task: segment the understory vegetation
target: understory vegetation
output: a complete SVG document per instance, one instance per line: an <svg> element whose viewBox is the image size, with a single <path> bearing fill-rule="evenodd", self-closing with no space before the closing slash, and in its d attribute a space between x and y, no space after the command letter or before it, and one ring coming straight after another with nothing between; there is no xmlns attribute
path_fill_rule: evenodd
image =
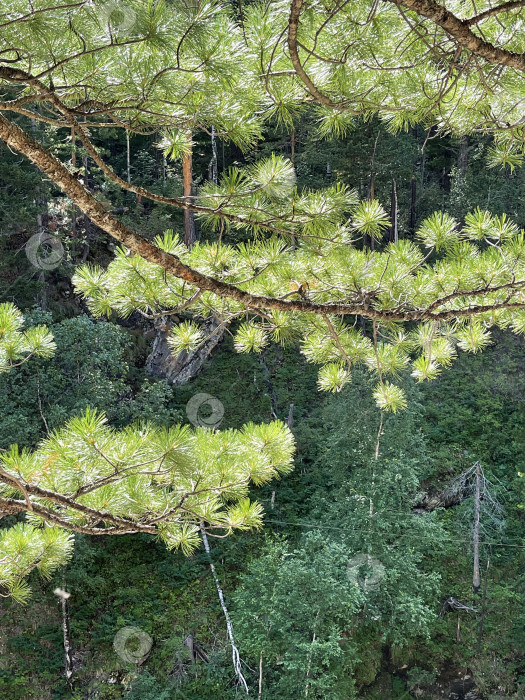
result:
<svg viewBox="0 0 525 700"><path fill-rule="evenodd" d="M244 3L209 0L0 0L0 700L405 700L524 700L525 692L525 254L524 1L388 0L248 0Z"/></svg>
<svg viewBox="0 0 525 700"><path fill-rule="evenodd" d="M500 332L481 355L461 354L453 366L430 384L419 384L406 373L403 380L409 408L382 418L373 399L368 371L355 371L352 381L334 396L318 392L316 371L295 348L269 345L260 356L236 354L229 334L192 381L177 387L144 371L152 340L139 316L123 323L94 319L68 291L66 275L74 261L73 251L56 270L39 280L11 236L3 237L2 277L18 273L2 300L14 300L24 312L28 327L46 323L57 345L54 358L38 358L1 375L0 447L34 448L45 435L92 406L104 412L115 430L145 419L162 426L188 422L186 407L192 396L206 392L224 404L223 429L289 417L291 404L296 451L294 472L254 491L265 512L263 530L212 541L212 557L227 601L247 682L256 695L261 676L263 697L285 700L304 696L338 700L351 697L375 698L434 697L468 670L486 697L521 697L525 687L525 635L523 479L525 401L524 342L510 333ZM202 548L187 558L147 534L102 539L78 534L71 562L48 582L30 574L31 600L25 607L9 598L2 603L1 694L10 698L124 698L136 700L238 698L224 622L208 560ZM472 595L473 493L443 505L439 497L457 476L480 460L503 512L483 523L480 554L484 594ZM299 176L322 183L327 162L355 185L366 178L367 158L360 163L350 154L370 148L371 125L341 144L311 147L306 136L297 158ZM479 188L442 188L441 169L453 167L455 144L450 140L430 152L417 209L424 217L437 194L454 214L481 202ZM391 175L404 179L405 192L410 186L410 169L405 175L396 162L417 150L418 133L397 140L379 130L384 148L376 153L378 196L386 196ZM123 661L112 647L116 633L127 625L145 631L153 643L141 665ZM63 639L57 587L70 591L69 612L76 671L73 689L63 675ZM496 200L521 187L521 170L497 181ZM357 585L351 570L364 552L379 570L358 573L365 585ZM90 253L104 260L105 238L97 233ZM157 215L137 205L133 214L139 226ZM478 160L472 159L464 181L477 178ZM286 148L277 132L267 148ZM193 658L186 643L189 636L202 655ZM464 609L446 608L448 599L455 599ZM483 151L482 141L471 148Z"/></svg>

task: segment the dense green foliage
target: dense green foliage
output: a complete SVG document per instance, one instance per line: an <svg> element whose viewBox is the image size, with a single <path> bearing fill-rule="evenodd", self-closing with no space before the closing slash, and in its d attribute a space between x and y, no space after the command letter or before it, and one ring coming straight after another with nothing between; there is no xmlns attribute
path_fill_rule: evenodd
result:
<svg viewBox="0 0 525 700"><path fill-rule="evenodd" d="M14 0L0 17L0 112L56 156L103 211L192 269L253 296L298 302L290 311L197 289L159 263L119 247L57 185L0 142L0 437L0 653L0 696L16 700L235 700L246 696L232 662L231 628L250 695L263 700L393 700L446 698L467 674L483 700L522 699L525 693L525 373L524 368L525 240L523 78L510 64L493 64L399 2L301 5L295 61L287 21L297 2L193 3L147 1L78 3L48 11L55 0L35 0L26 22L26 0ZM203 350L209 318L218 317L226 331L216 351L179 386L150 371L161 339L180 362ZM521 6L476 21L474 34L519 57L524 49ZM222 421L210 430L197 424L188 407L205 394L220 404ZM483 468L479 537L481 592L474 592L476 502L472 475L477 461ZM188 212L180 208L189 156L198 241L184 245ZM43 232L61 252L55 265L33 255ZM446 2L463 21L493 3ZM355 312L309 313L300 303L355 305ZM64 675L64 620L72 650L72 678ZM124 646L119 640L126 629L138 633ZM431 310L452 316L424 319ZM491 307L472 316L472 304Z"/></svg>
<svg viewBox="0 0 525 700"><path fill-rule="evenodd" d="M434 687L434 679L445 670L466 665L476 669L476 680L491 692L502 682L511 698L523 669L520 653L523 641L522 550L515 548L523 538L523 517L517 507L516 470L521 453L519 428L525 377L519 367L523 344L504 335L471 365L467 357L423 391L407 384L411 410L385 420L378 462L374 459L379 418L364 377L360 375L337 396L325 399L315 390L315 374L290 350L283 358L273 348L266 357L281 416L295 400L296 470L277 486L273 510L270 504L272 486L263 487L259 495L267 510L265 535L244 535L213 544L214 559L228 600L243 659L253 671L249 685L257 688L260 654L263 650L263 688L268 697L288 699L305 693L307 664L310 658L310 697L401 697L401 688ZM78 536L74 559L65 572L67 589L71 591L70 607L73 642L84 660L78 674L78 692L88 688L106 698L121 697L120 681L131 683L130 698L235 698L221 612L203 553L187 561L144 536L103 541ZM478 616L462 612L462 644L455 644L456 614L439 617L442 602L451 595L471 605L471 529L456 508L420 515L411 510L422 483L439 488L478 456L506 486L503 500L508 521L505 531L487 535L483 552L492 556L482 654L476 655ZM5 668L2 682L9 697L45 697L52 685L56 697L76 697L57 685L62 665L60 626L51 590L63 581L61 577L43 586L32 576L33 598L27 610L11 602L3 610L10 673ZM241 425L249 414L258 419L270 416L271 404L263 366L248 355L240 365L232 362L231 348L227 342L205 372L189 386L170 390L165 405L179 411L192 393L208 390L221 398L225 407L225 427ZM145 667L136 678L110 647L117 631L127 624L140 627L156 640ZM385 566L379 587L359 588L348 574L349 560L364 551ZM183 641L191 633L206 652L209 662L192 664ZM116 326L99 321L100 333L122 333ZM43 610L38 626L31 626L32 610ZM506 451L500 451L502 430L508 437ZM476 411L483 407L483 428L477 424ZM502 401L492 401L494 384ZM48 645L54 655L38 652ZM374 518L368 517L372 497Z"/></svg>
<svg viewBox="0 0 525 700"><path fill-rule="evenodd" d="M250 687L257 688L261 649L263 653L263 689L267 697L289 699L305 693L310 658L310 697L401 697L409 689L425 688L428 694L466 665L475 670L476 682L489 693L516 695L524 671L522 657L525 604L523 597L523 484L516 471L523 471L523 342L504 333L479 356L463 356L434 382L417 389L408 381L409 410L386 420L378 464L374 457L379 419L365 375L358 372L340 394L327 399L317 392L315 371L291 348L269 345L260 361L256 356L234 354L230 339L193 383L176 388L144 375L145 345L133 322L124 327L71 312L70 300L54 290L61 277L60 268L46 283L53 314L31 309L32 298L19 295L30 325L47 324L57 345L54 359L35 359L2 375L2 447L14 442L33 448L49 428L59 428L67 417L95 404L117 429L143 417L167 426L184 419L186 402L198 391L218 396L225 408L224 427L240 428L247 420L268 421L274 409L284 419L292 402L297 446L296 469L279 484L271 507L273 486L262 487L258 495L266 510L265 535L238 535L233 542L213 542L214 557L229 604L242 656L251 669ZM65 573L70 599L72 638L82 660L74 696L63 681L60 621L51 590L63 584L62 574L49 584L30 577L33 596L27 609L6 602L2 612L7 657L0 686L9 697L74 697L97 691L102 698L129 696L143 699L236 697L223 622L205 558L200 553L188 561L145 536L100 540L77 535L75 554ZM442 602L450 596L472 605L469 504L422 516L410 510L423 490L438 491L479 457L502 486L500 497L505 506L506 529L487 533L482 552L492 554L482 651L477 655L478 616L461 612L462 642L456 645L457 614L439 617ZM133 675L111 647L116 632L125 625L139 626L156 641L141 673ZM348 575L348 561L364 551L385 565L385 579L373 590L356 589ZM299 150L304 176L324 178L325 163L342 157L330 142L314 152ZM191 663L184 639L190 632L206 652L209 663ZM439 166L428 165L423 188L440 188ZM367 131L340 145L348 150L367 143ZM519 187L520 170L508 180L495 181L494 187ZM368 179L366 158L350 182ZM416 131L391 145L403 151L407 139L417 145ZM421 218L429 212L423 197L417 204ZM475 160L467 171L467 177L479 167ZM449 211L462 215L452 200ZM369 518L370 497L376 516ZM40 611L38 625L32 623L36 610ZM279 133L272 142L280 148Z"/></svg>

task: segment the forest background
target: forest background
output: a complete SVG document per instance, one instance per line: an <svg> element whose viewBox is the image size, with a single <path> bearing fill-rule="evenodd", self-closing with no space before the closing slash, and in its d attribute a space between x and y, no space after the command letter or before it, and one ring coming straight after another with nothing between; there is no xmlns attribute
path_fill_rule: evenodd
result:
<svg viewBox="0 0 525 700"><path fill-rule="evenodd" d="M225 409L220 428L239 428L247 422L288 421L297 442L294 472L254 491L265 509L264 529L213 541L211 555L227 602L251 695L273 700L438 697L466 676L485 698L521 698L525 692L525 551L524 486L525 346L522 338L500 330L482 354L459 357L452 367L428 385L403 375L409 409L386 416L377 436L380 418L366 371L356 371L351 382L333 396L317 391L317 373L296 348L269 344L260 354L236 354L230 332L179 384L173 366L151 355L164 329L134 313L124 320L94 318L70 282L77 266L87 261L107 266L115 247L109 236L82 216L31 164L0 144L0 302L14 302L25 314L27 326L47 323L58 345L53 359L37 358L0 376L0 449L13 444L32 449L51 431L90 406L106 412L111 425L121 429L144 418L164 426L188 421L187 402L203 392L217 398ZM0 606L0 696L17 700L97 697L106 700L210 700L242 697L243 692L235 682L225 625L207 555L201 549L187 558L146 534L103 539L77 534L73 560L48 582L31 573L32 596L26 606L7 598ZM320 139L315 113L305 108L292 127L270 122L254 149L244 152L227 140L204 133L193 133L192 182L196 189L234 165L249 165L275 153L291 160L299 187L319 189L338 181L383 204L391 222L384 235L412 240L419 225L438 208L461 221L478 206L525 226L524 170L518 167L488 168L490 136L432 137L419 125L394 135L377 118L361 122L341 139ZM96 134L95 143L123 178L170 196L179 196L185 186L181 161L165 159L156 135L124 135L116 129ZM184 214L104 184L123 220L150 240L167 229L184 232ZM482 590L472 593L474 492L464 484L450 496L450 485L479 461L496 508L483 510L480 544ZM84 164L87 185L93 192L103 190L103 177L90 167L87 154L51 129L19 119L57 155ZM29 239L44 228L61 241L60 259L48 269L34 266L26 253ZM147 650L138 663L114 651L115 634L130 625L146 632ZM61 600L53 592L57 587L69 591L68 610L75 669L72 685L65 680ZM363 550L373 557L377 586L373 571L352 578L351 568ZM194 220L196 240L212 239L213 234ZM368 518L368 494L372 493L377 514ZM231 232L231 241L243 241L243 232Z"/></svg>

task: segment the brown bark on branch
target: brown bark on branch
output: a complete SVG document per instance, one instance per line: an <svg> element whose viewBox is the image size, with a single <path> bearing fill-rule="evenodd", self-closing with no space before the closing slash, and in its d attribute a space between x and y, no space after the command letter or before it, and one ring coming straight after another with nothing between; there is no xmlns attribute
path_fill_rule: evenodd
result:
<svg viewBox="0 0 525 700"><path fill-rule="evenodd" d="M476 18L468 20L462 20L434 0L386 0L397 6L411 10L420 16L428 19L441 28L456 41L458 45L467 50L493 64L510 67L520 71L525 71L525 55L495 46L474 33L471 26ZM522 2L515 5L520 7Z"/></svg>
<svg viewBox="0 0 525 700"><path fill-rule="evenodd" d="M313 97L320 103L337 110L342 111L348 111L345 106L336 103L318 89L306 72L301 62L298 52L298 29L300 20L300 16L303 5L303 0L292 0L288 24L288 47L292 63L297 74Z"/></svg>
<svg viewBox="0 0 525 700"><path fill-rule="evenodd" d="M455 318L470 317L480 313L501 309L525 309L525 302L497 302L437 312L431 311L427 308L402 310L385 310L372 308L366 303L317 303L304 299L282 299L251 294L232 284L226 283L201 273L185 264L175 255L166 253L133 231L108 212L57 158L47 151L33 138L0 114L0 138L13 148L23 154L54 182L91 221L134 253L163 268L169 273L193 286L213 293L218 296L233 299L252 309L271 309L328 315L359 315L367 318L386 321L450 320ZM482 290L472 290L463 296L477 296L497 290L486 288ZM511 283L516 288L522 286L524 282ZM434 307L445 302L436 300Z"/></svg>
<svg viewBox="0 0 525 700"><path fill-rule="evenodd" d="M520 8L525 6L525 0L512 0L512 1L503 3L503 4L492 7L475 15L467 20L465 20L468 25L478 24L488 18L499 14L508 12L514 9Z"/></svg>
<svg viewBox="0 0 525 700"><path fill-rule="evenodd" d="M43 119L48 123L52 123L55 127L66 126L71 126L75 131L82 144L89 155L107 177L124 189L134 193L139 197L144 197L153 201L173 206L194 212L217 215L228 221L248 226L254 226L278 233L290 233L267 222L261 221L253 221L247 218L221 211L220 207L215 209L194 204L190 201L191 197L181 199L172 197L167 197L150 191L144 187L133 185L117 175L113 170L102 158L92 143L83 124L76 119L74 110L66 107L55 92L51 91L37 79L24 71L0 65L0 79L19 84L27 84L46 93L46 98L66 120L63 124L55 120ZM130 129L122 123L117 124L123 128ZM35 115L38 119L42 120L40 115ZM18 108L16 112L22 112Z"/></svg>

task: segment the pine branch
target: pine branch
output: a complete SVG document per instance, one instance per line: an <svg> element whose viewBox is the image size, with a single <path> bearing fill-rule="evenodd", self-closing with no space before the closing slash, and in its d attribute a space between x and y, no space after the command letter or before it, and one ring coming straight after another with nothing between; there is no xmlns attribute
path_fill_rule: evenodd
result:
<svg viewBox="0 0 525 700"><path fill-rule="evenodd" d="M400 7L404 7L430 20L436 25L443 29L463 48L491 63L513 68L519 71L525 71L525 54L518 53L495 46L474 33L470 27L472 20L461 20L450 11L434 0L386 0ZM516 6L522 6L524 3L516 3Z"/></svg>

